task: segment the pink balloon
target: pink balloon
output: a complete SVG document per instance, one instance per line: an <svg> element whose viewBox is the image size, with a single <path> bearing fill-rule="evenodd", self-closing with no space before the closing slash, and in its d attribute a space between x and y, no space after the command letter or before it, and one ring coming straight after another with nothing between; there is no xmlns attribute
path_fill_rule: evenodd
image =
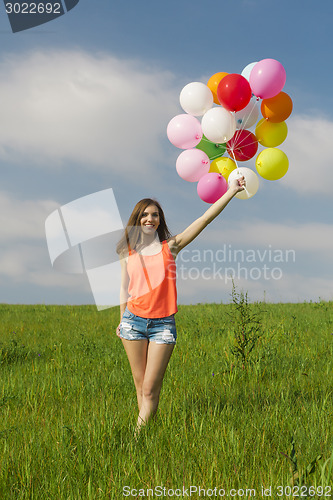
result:
<svg viewBox="0 0 333 500"><path fill-rule="evenodd" d="M177 173L178 173L180 177L187 181L192 182L197 182L204 175L208 173L210 166L209 156L201 150L197 149L189 149L182 152L177 159L176 164Z"/></svg>
<svg viewBox="0 0 333 500"><path fill-rule="evenodd" d="M201 125L198 119L191 115L187 114L181 114L174 117L169 123L167 129L167 135L171 143L175 146L181 149L187 149L194 148L201 141L203 133L202 132Z"/></svg>
<svg viewBox="0 0 333 500"><path fill-rule="evenodd" d="M282 64L278 61L274 59L263 59L256 64L251 71L249 83L253 93L256 96L263 99L267 99L275 96L281 91L285 84L286 80L286 72Z"/></svg>
<svg viewBox="0 0 333 500"><path fill-rule="evenodd" d="M225 178L221 174L217 173L207 173L200 179L197 185L197 191L200 198L204 201L208 203L213 203L217 201L226 192L228 188L228 184Z"/></svg>

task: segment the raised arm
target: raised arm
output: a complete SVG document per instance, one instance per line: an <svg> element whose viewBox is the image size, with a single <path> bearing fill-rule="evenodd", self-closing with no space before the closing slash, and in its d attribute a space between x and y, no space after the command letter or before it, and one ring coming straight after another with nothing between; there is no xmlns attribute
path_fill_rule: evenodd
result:
<svg viewBox="0 0 333 500"><path fill-rule="evenodd" d="M236 194L244 189L245 182L244 177L242 177L232 182L227 192L218 200L213 204L210 207L202 216L197 219L181 233L173 237L169 241L169 248L175 257L179 252L181 250L197 237L207 225L215 219L223 210Z"/></svg>

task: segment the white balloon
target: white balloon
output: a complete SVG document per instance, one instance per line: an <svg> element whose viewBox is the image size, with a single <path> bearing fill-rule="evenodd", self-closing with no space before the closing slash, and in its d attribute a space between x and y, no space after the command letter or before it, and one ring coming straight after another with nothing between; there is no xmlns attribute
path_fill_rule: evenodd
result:
<svg viewBox="0 0 333 500"><path fill-rule="evenodd" d="M255 195L259 187L259 179L257 175L254 171L249 168L245 167L237 168L231 172L228 178L228 182L229 186L232 181L241 177L244 176L245 180L245 190L238 192L235 196L240 199L248 199Z"/></svg>
<svg viewBox="0 0 333 500"><path fill-rule="evenodd" d="M196 116L201 116L207 112L213 105L213 95L211 91L208 86L200 82L193 82L186 85L182 90L180 94L180 103L185 112L191 115Z"/></svg>
<svg viewBox="0 0 333 500"><path fill-rule="evenodd" d="M241 110L235 113L236 125L237 129L248 129L254 125L257 121L259 117L259 109L257 105L257 99L254 95L247 106Z"/></svg>
<svg viewBox="0 0 333 500"><path fill-rule="evenodd" d="M234 114L221 107L214 107L206 112L203 117L201 122L203 134L207 137L206 138L212 142L220 144L228 141L232 138L235 133L236 129L236 123Z"/></svg>
<svg viewBox="0 0 333 500"><path fill-rule="evenodd" d="M241 75L249 81L250 77L250 74L253 68L257 63L258 62L255 62L248 64L243 70L241 74Z"/></svg>

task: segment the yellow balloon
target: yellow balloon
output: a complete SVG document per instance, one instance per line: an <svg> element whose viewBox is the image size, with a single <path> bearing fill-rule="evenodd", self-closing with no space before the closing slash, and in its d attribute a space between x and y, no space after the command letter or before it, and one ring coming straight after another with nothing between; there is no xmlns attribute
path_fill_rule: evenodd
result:
<svg viewBox="0 0 333 500"><path fill-rule="evenodd" d="M264 179L271 180L277 180L281 178L285 175L288 170L289 165L289 161L287 156L284 152L277 148L267 148L261 152L258 156L256 160L256 168L258 172Z"/></svg>
<svg viewBox="0 0 333 500"><path fill-rule="evenodd" d="M231 159L227 157L219 157L212 161L210 165L209 173L212 172L220 173L223 176L227 181L230 174L236 167L236 163Z"/></svg>
<svg viewBox="0 0 333 500"><path fill-rule="evenodd" d="M259 143L263 146L268 147L275 147L281 144L285 140L287 136L288 130L287 126L285 122L273 123L263 118L258 123L255 130L255 134L257 138Z"/></svg>

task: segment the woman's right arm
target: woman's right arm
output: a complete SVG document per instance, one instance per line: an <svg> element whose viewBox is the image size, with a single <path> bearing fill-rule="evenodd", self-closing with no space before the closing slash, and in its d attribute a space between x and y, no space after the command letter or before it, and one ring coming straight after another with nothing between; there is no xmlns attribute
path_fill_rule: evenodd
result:
<svg viewBox="0 0 333 500"><path fill-rule="evenodd" d="M120 298L120 321L121 323L122 317L126 308L128 297L129 296L128 291L129 278L127 270L127 263L124 255L120 257L121 271L121 275ZM117 328L117 334L119 337L119 329L120 323Z"/></svg>

